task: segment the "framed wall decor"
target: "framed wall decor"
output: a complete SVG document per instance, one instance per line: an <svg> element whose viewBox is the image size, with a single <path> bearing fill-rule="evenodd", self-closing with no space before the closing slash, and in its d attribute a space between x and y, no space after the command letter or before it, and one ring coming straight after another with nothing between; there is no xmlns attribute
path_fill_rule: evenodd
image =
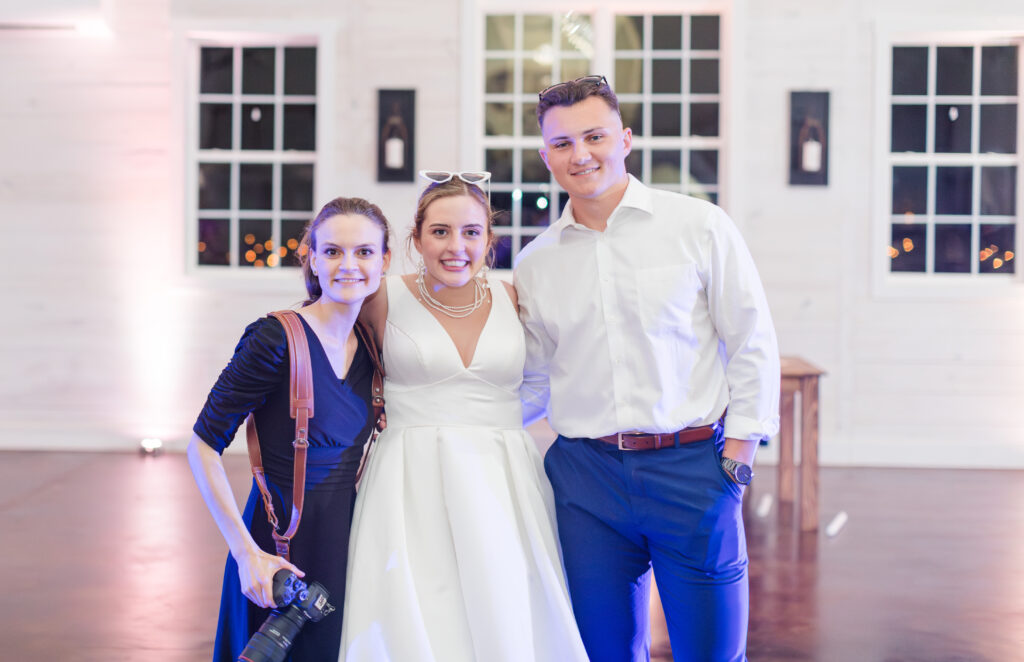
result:
<svg viewBox="0 0 1024 662"><path fill-rule="evenodd" d="M814 185L827 186L828 180L829 92L794 92L790 93L790 134L789 185Z"/></svg>
<svg viewBox="0 0 1024 662"><path fill-rule="evenodd" d="M410 182L414 180L415 144L415 90L378 90L378 158L377 181L382 182Z"/></svg>

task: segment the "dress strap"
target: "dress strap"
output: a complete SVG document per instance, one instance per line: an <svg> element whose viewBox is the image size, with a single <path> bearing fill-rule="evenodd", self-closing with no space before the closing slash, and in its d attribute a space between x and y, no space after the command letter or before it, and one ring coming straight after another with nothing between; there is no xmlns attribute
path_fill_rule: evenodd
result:
<svg viewBox="0 0 1024 662"><path fill-rule="evenodd" d="M506 281L496 276L488 274L486 277L486 281L492 293L492 305L497 296L493 294L496 290L501 292L500 298L506 303L509 310L510 308L512 312L518 319L518 314L514 306L506 287Z"/></svg>

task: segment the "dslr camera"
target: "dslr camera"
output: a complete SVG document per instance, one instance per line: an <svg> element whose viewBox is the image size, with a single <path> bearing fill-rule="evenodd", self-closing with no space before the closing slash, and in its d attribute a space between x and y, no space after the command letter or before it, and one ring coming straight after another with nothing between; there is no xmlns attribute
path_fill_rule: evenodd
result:
<svg viewBox="0 0 1024 662"><path fill-rule="evenodd" d="M288 570L282 569L276 572L273 579L273 600L277 606L251 638L238 658L238 662L284 662L296 636L308 621L317 622L336 609L328 602L329 594L321 584L314 582L308 585Z"/></svg>

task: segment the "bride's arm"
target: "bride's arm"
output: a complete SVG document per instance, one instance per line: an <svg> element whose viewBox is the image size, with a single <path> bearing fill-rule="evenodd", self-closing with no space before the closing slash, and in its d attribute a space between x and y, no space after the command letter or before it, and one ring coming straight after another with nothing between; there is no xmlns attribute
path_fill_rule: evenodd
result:
<svg viewBox="0 0 1024 662"><path fill-rule="evenodd" d="M383 337L388 308L387 285L386 276L381 279L381 285L376 292L365 299L362 305L359 315L359 320L366 324L373 334L378 346L382 347Z"/></svg>

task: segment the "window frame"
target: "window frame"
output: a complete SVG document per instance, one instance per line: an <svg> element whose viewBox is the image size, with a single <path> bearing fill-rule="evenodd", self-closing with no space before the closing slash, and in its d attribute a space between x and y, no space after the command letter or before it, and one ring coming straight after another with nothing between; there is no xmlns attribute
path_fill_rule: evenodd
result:
<svg viewBox="0 0 1024 662"><path fill-rule="evenodd" d="M487 14L535 14L556 15L563 12L574 11L590 15L595 36L593 68L589 73L606 75L614 88L615 57L615 15L681 15L688 19L691 15L712 14L719 16L719 51L697 51L697 53L715 53L719 63L719 90L716 96L719 107L719 135L714 137L689 136L686 127L678 137L650 136L650 122L645 123L643 136L634 136L634 147L643 150L644 172L649 177L652 150L668 146L686 152L713 147L718 151L717 183L714 187L718 205L728 209L732 192L730 164L734 130L731 109L734 103L732 70L737 57L733 52L731 3L726 0L654 0L635 6L609 0L596 0L584 5L577 2L530 0L463 0L462 24L467 27L462 34L463 57L460 71L463 92L460 108L464 132L460 139L459 157L462 169L483 169L485 165L485 150L489 143L484 133L484 88L481 82L485 79L486 21ZM518 136L512 146L514 163L518 163L520 150L538 148L542 144L539 136ZM548 190L553 206L558 205L562 190L553 180ZM678 96L683 104L700 100L704 95L683 90ZM651 90L646 86L641 93L627 96L643 100L645 110L653 99ZM513 227L501 235L527 236L536 233ZM684 65L689 63L692 50L683 50L679 60ZM677 191L685 187L654 184L648 185ZM684 178L688 173L685 153L680 164ZM659 50L645 49L641 52L647 60ZM548 226L526 226L538 234ZM513 238L513 257L519 243ZM645 80L650 81L650 71L645 68ZM653 95L656 100L663 95Z"/></svg>
<svg viewBox="0 0 1024 662"><path fill-rule="evenodd" d="M1024 21L1017 20L1018 25L975 19L944 19L934 16L917 30L905 30L906 23L876 23L875 57L875 135L874 219L870 250L873 294L880 298L899 298L920 297L944 299L998 296L1024 283L1024 267L1016 264L1013 274L981 273L976 270L978 247L976 227L985 223L985 217L976 213L977 181L972 192L972 214L964 216L964 223L972 226L971 272L895 272L890 269L891 259L884 247L891 246L893 218L892 207L893 165L927 166L929 181L934 180L935 167L971 164L976 170L972 179L977 180L983 165L1015 165L1017 170L1015 253L1019 257L1024 240L1024 82ZM934 60L937 47L968 46L974 47L1012 45L1018 47L1017 132L1017 151L1015 155L999 155L974 152L956 153L934 153L934 113L927 114L926 153L891 153L892 108L897 97L892 96L892 52L894 47L909 46L928 47L930 67L927 94L915 98L932 110L939 102L934 88L935 76ZM927 269L933 269L935 240L934 187L929 185L928 213L925 222L929 229ZM976 144L980 118L972 112L972 145ZM977 109L987 98L972 92L971 106ZM979 71L975 65L973 86L977 91Z"/></svg>
<svg viewBox="0 0 1024 662"><path fill-rule="evenodd" d="M236 203L229 212L233 229L236 222L250 216L275 219L273 224L278 227L281 219L309 221L324 202L322 191L328 191L335 172L335 156L330 147L335 143L334 98L337 85L335 37L338 27L337 22L280 21L212 22L178 21L176 27L176 46L182 66L180 74L183 147L181 159L183 184L184 272L189 279L201 279L204 283L249 284L255 278L267 283L274 289L292 290L300 284L300 271L293 267L250 268L239 265L199 265L197 249L200 212L198 205L198 165L202 162L229 162L234 170L248 159L237 159L238 154L255 156L260 163L268 163L260 155L274 154L271 162L276 166L293 162L309 163L309 151L291 156L288 151L225 150L223 154L201 157L199 148L200 56L202 46L218 46L238 48L265 46L316 46L316 146L313 152L313 209L309 212L284 212L278 208L253 212L239 210ZM237 255L237 232L232 231L231 249ZM275 199L280 200L277 179L274 179ZM282 113L275 113L275 125L283 121ZM229 95L233 104L241 101L238 94ZM267 98L292 100L275 93ZM236 117L232 132L241 130ZM232 197L237 196L237 186L231 190Z"/></svg>

